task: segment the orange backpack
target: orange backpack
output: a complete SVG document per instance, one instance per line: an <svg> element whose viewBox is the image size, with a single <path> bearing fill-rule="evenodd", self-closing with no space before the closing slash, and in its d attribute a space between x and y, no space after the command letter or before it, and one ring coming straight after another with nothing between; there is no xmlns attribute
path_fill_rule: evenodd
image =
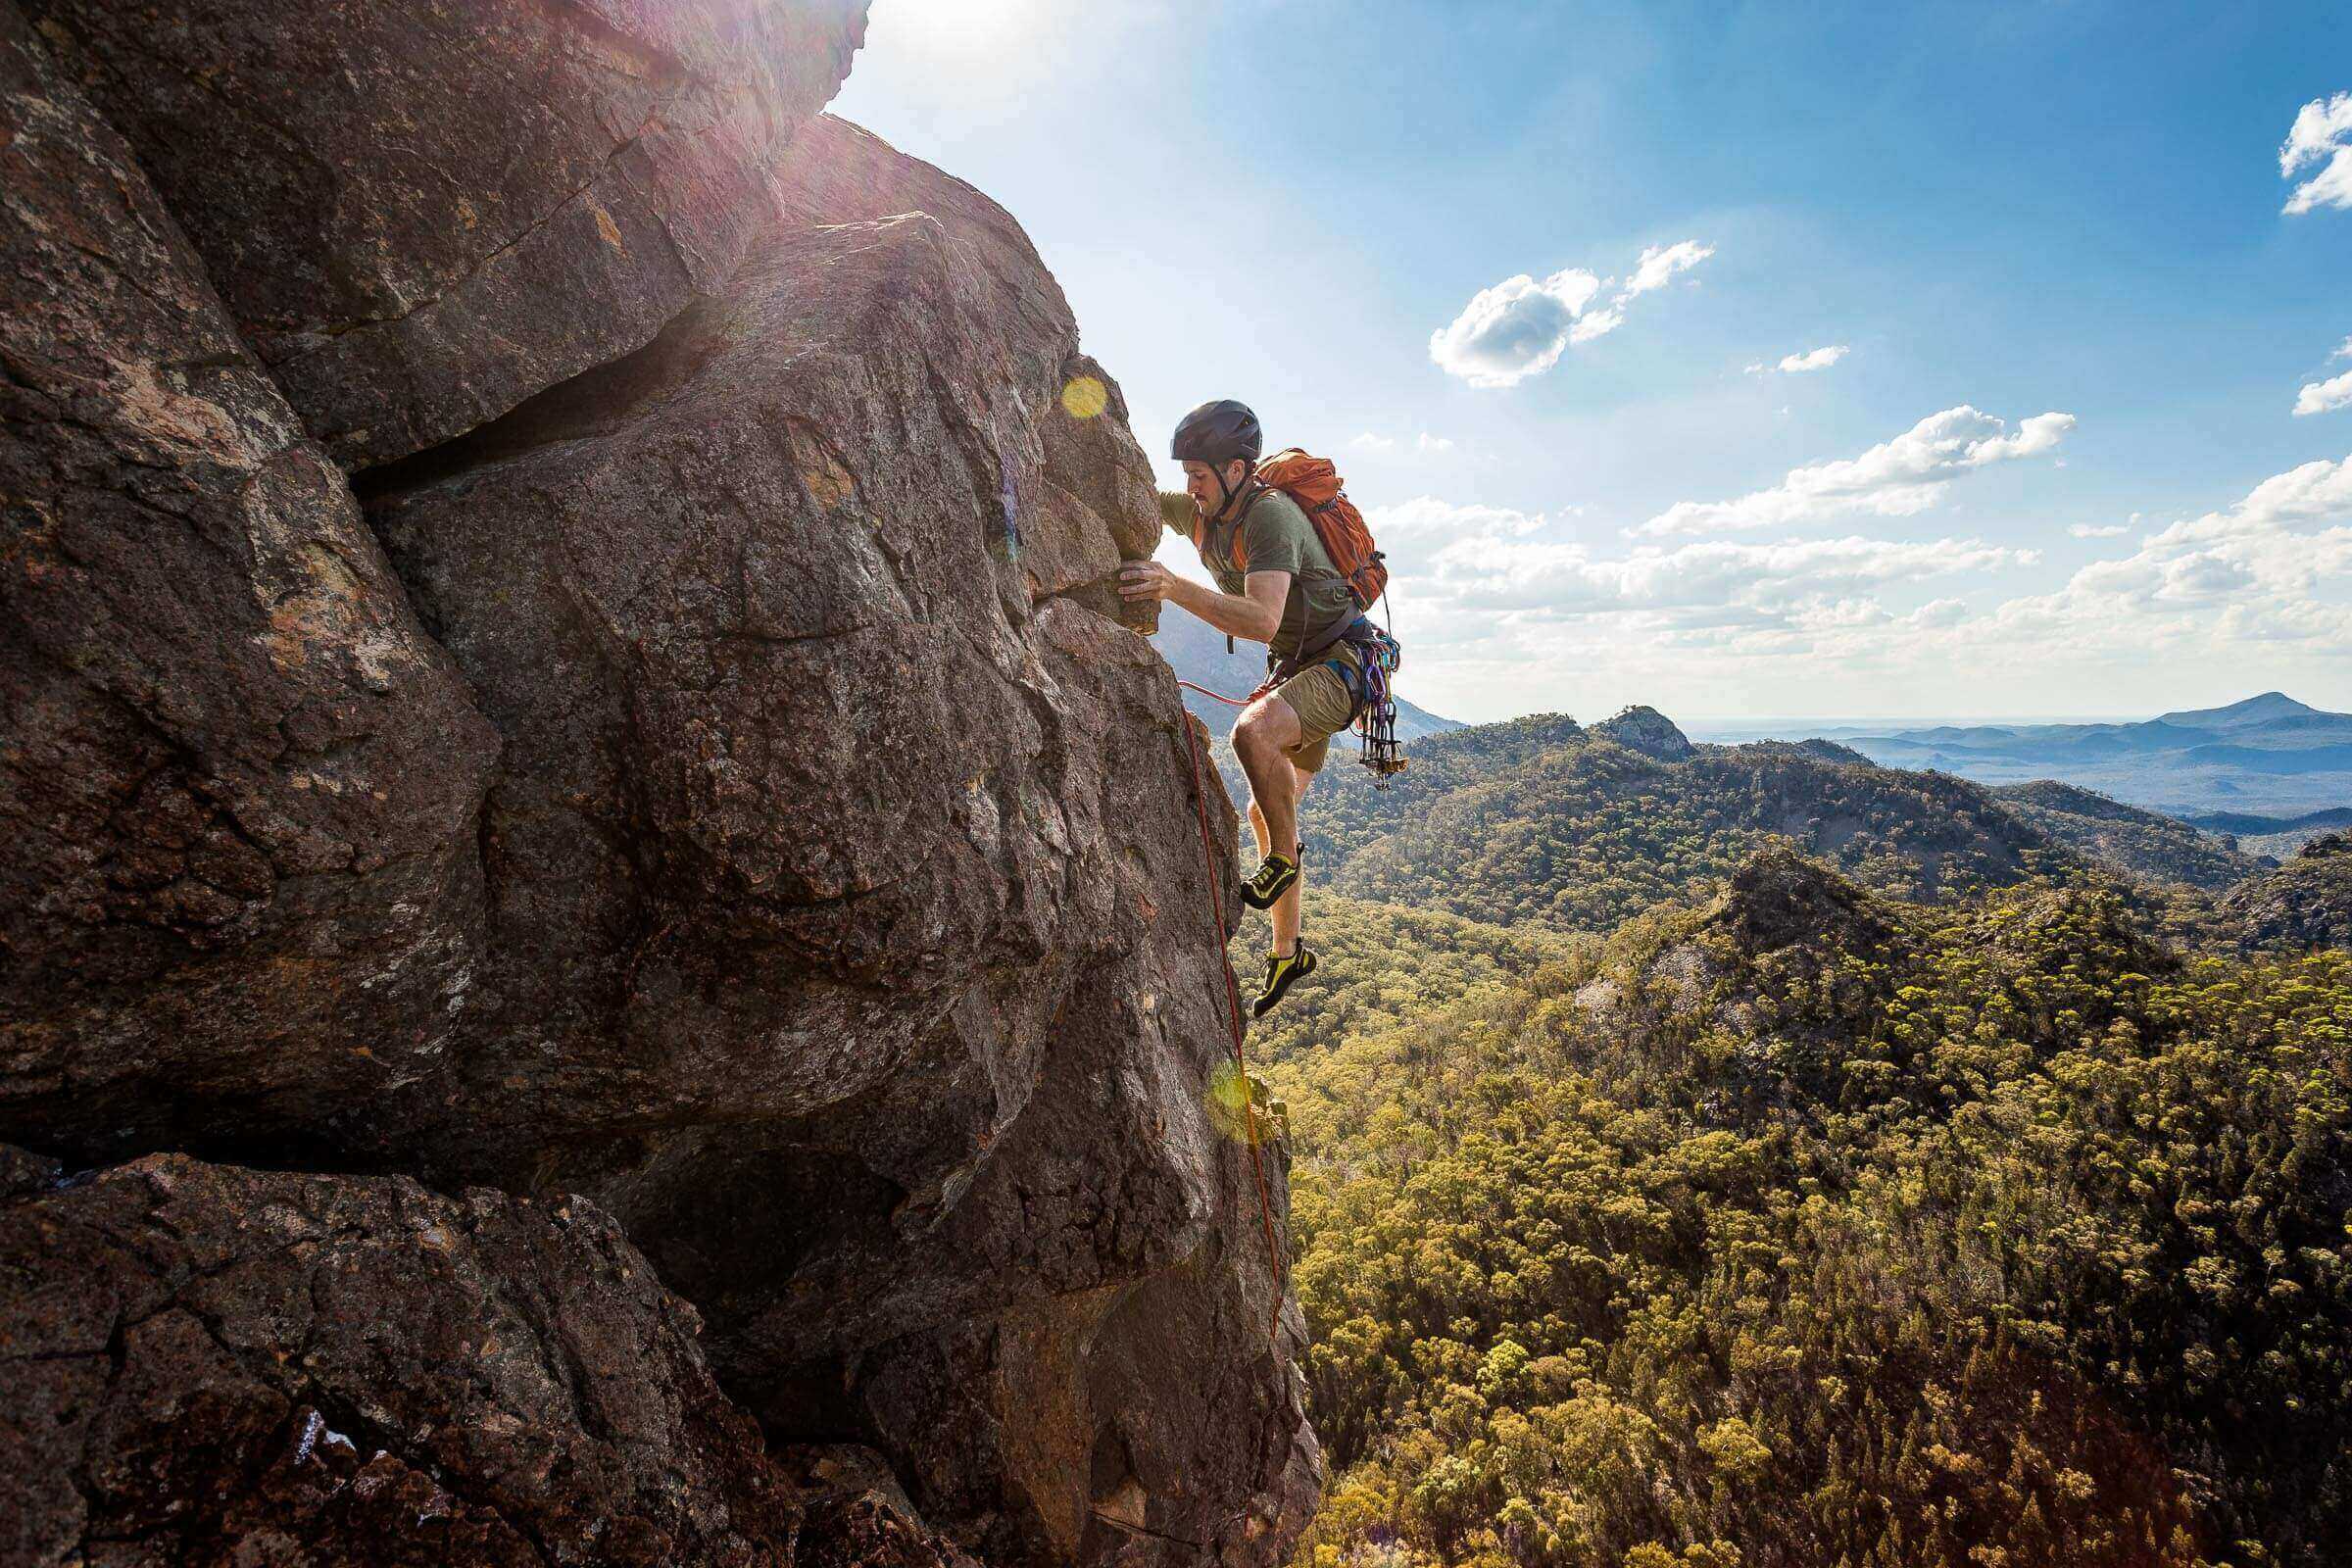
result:
<svg viewBox="0 0 2352 1568"><path fill-rule="evenodd" d="M1336 570L1346 579L1352 595L1363 610L1372 610L1385 592L1389 576L1383 553L1376 549L1363 515L1347 495L1333 463L1293 448L1281 450L1259 463L1251 475L1260 485L1287 494L1309 518ZM1247 571L1247 557L1237 520L1233 546L1236 569ZM1197 523L1195 543L1200 546L1205 528ZM1250 502L1245 502L1241 516L1246 518Z"/></svg>

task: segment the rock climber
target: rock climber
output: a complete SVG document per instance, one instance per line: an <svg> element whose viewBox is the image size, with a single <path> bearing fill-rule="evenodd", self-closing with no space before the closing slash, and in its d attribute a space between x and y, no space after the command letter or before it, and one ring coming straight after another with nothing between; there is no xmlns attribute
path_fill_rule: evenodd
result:
<svg viewBox="0 0 2352 1568"><path fill-rule="evenodd" d="M1152 561L1124 564L1120 591L1130 599L1155 598L1176 604L1226 635L1268 645L1269 683L1236 719L1230 739L1251 787L1249 816L1261 861L1240 892L1245 904L1270 911L1274 939L1252 1013L1261 1017L1317 964L1300 937L1299 804L1327 756L1329 738L1351 723L1361 679L1361 654L1341 635L1359 618L1359 608L1305 514L1289 496L1251 477L1263 447L1259 421L1247 405L1220 399L1196 408L1176 426L1171 455L1184 466L1185 496L1163 496L1163 520L1194 540L1218 588L1203 587Z"/></svg>

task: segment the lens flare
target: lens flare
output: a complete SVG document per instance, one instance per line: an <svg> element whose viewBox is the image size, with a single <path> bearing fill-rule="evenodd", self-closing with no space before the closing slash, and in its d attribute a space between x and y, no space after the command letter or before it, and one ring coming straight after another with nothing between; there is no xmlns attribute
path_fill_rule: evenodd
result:
<svg viewBox="0 0 2352 1568"><path fill-rule="evenodd" d="M1103 382L1095 376L1079 376L1068 382L1061 392L1061 405L1071 416L1080 419L1090 419L1102 415L1108 406L1108 392Z"/></svg>
<svg viewBox="0 0 2352 1568"><path fill-rule="evenodd" d="M1212 1074L1208 1085L1207 1103L1211 1125L1222 1137L1244 1144L1260 1141L1270 1132L1287 1130L1287 1105L1272 1099L1265 1085L1229 1062L1221 1064Z"/></svg>

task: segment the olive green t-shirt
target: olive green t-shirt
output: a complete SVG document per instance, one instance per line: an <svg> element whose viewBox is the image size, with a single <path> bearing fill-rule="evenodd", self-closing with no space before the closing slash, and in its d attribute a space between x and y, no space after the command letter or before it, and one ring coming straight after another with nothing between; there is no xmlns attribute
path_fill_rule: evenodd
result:
<svg viewBox="0 0 2352 1568"><path fill-rule="evenodd" d="M1242 553L1248 571L1283 570L1292 574L1281 624L1269 646L1276 659L1291 660L1302 647L1315 648L1360 613L1345 578L1336 570L1311 522L1290 496L1269 489L1250 506L1240 527ZM1246 593L1246 572L1233 566L1232 523L1210 528L1201 554L1223 592L1237 597Z"/></svg>

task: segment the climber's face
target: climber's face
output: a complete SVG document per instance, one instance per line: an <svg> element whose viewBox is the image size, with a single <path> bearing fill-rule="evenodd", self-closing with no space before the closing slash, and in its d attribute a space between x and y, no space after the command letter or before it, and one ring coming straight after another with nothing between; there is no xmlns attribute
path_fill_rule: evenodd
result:
<svg viewBox="0 0 2352 1568"><path fill-rule="evenodd" d="M1224 488L1220 488L1218 471L1208 464L1190 460L1183 463L1187 490L1201 516L1214 519L1225 505L1229 495L1238 491L1246 478L1247 466L1238 460L1225 466Z"/></svg>

